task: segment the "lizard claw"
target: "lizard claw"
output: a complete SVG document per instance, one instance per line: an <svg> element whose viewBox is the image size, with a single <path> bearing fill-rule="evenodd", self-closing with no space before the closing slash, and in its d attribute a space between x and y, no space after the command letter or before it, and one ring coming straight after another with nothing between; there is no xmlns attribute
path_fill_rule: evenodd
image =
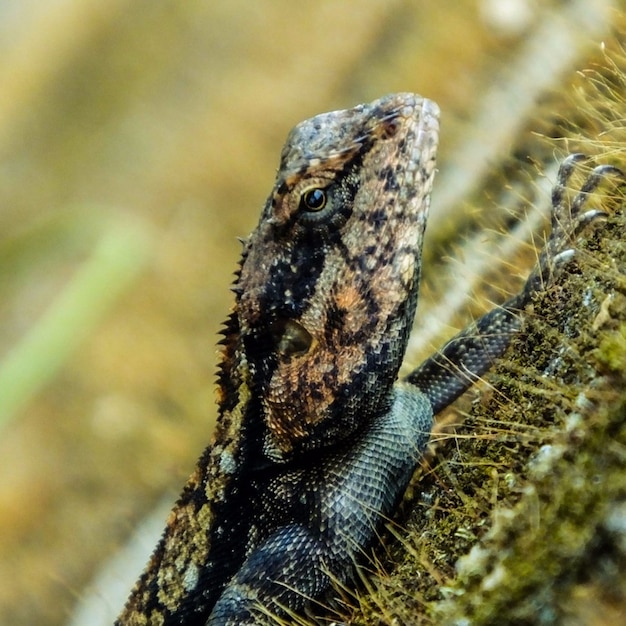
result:
<svg viewBox="0 0 626 626"><path fill-rule="evenodd" d="M532 293L545 289L554 277L554 272L568 263L575 255L575 250L571 245L587 226L599 218L607 217L607 212L600 209L591 209L585 210L585 206L592 194L611 176L626 182L626 175L618 168L611 165L599 165L594 168L574 195L567 190L573 187L571 180L579 163L589 160L582 153L574 153L565 158L559 167L556 183L552 190L551 199L552 203L551 232L537 265L527 282L524 292L526 300Z"/></svg>
<svg viewBox="0 0 626 626"><path fill-rule="evenodd" d="M574 258L576 251L571 248L561 252L554 256L552 260L554 267L562 266L566 264Z"/></svg>
<svg viewBox="0 0 626 626"><path fill-rule="evenodd" d="M552 190L552 206L555 207L562 205L565 195L567 185L575 169L577 163L588 160L585 154L579 153L574 153L565 158L560 165L557 176L557 181Z"/></svg>
<svg viewBox="0 0 626 626"><path fill-rule="evenodd" d="M605 211L597 209L590 209L584 213L580 216L579 221L582 226L585 226L599 218L606 218L609 214Z"/></svg>
<svg viewBox="0 0 626 626"><path fill-rule="evenodd" d="M586 156L578 152L567 157L560 165L557 177L557 181L552 190L552 231L546 248L551 248L552 256L556 255L564 242L574 240L587 225L599 217L606 217L607 212L596 209L584 210L586 204L591 196L608 177L615 177L626 181L624 173L617 167L606 164L595 166L572 199L568 201L567 190L577 164L587 160Z"/></svg>

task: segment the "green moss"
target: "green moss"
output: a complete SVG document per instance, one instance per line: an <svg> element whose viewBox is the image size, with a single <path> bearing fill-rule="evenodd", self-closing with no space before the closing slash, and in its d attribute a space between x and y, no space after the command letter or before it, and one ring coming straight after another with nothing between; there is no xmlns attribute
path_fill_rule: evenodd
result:
<svg viewBox="0 0 626 626"><path fill-rule="evenodd" d="M578 614L585 590L594 589L593 602L598 605L626 597L626 575L618 574L605 581L607 571L625 572L626 543L619 530L608 532L608 521L626 497L626 409L624 368L607 367L603 347L623 340L626 307L609 307L609 314L600 316L607 293L613 293L626 269L626 254L611 257L624 232L624 216L618 213L580 242L578 260L571 264L556 285L537 299L523 334L516 339L505 362L489 378L490 387L473 398L462 426L457 427L453 447L445 446L440 459L414 484L412 509L403 521L407 532L391 554L392 574L378 574L368 596L357 598L359 610L350 623L361 624L473 624L562 623L569 614Z"/></svg>
<svg viewBox="0 0 626 626"><path fill-rule="evenodd" d="M626 370L626 324L622 324L615 332L608 333L603 339L600 344L598 350L594 353L597 360L608 369L614 371L621 371Z"/></svg>
<svg viewBox="0 0 626 626"><path fill-rule="evenodd" d="M605 206L611 217L588 228L576 243L577 254L552 287L538 297L528 314L525 328L481 390L472 390L456 408L463 415L448 441L415 480L405 516L398 521L403 528L389 544L385 568L368 581L368 593L357 594L352 603L358 607L350 615L351 624L532 624L587 623L585 616L592 615L598 622L615 623L615 605L626 605L626 377L626 218L623 212L624 195L621 190L606 199ZM581 91L577 98L606 97L598 86L616 66L609 65L596 76L598 91ZM626 111L625 102L598 100L606 109ZM623 149L611 153L608 161L626 163ZM589 118L598 126L602 119L591 111ZM600 140L590 150L602 152ZM617 56L621 66L626 67L626 57ZM607 134L613 130L607 120Z"/></svg>

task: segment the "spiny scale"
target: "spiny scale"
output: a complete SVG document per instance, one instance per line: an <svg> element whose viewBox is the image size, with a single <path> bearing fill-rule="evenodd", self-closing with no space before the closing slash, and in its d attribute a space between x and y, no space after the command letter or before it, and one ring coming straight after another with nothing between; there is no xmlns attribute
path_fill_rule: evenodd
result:
<svg viewBox="0 0 626 626"><path fill-rule="evenodd" d="M352 109L317 116L295 127L283 149L278 177L255 230L245 244L235 286L236 304L224 327L218 382L219 419L213 443L207 448L170 516L163 536L116 624L121 625L187 625L230 626L265 623L267 612L282 617L315 612L332 598L334 580L346 585L357 561L374 541L383 521L392 515L428 442L434 413L446 407L492 366L521 326L524 309L537 291L547 288L570 255L572 240L600 211L583 211L588 195L607 176L620 173L611 167L597 167L572 200L565 191L580 156L574 155L563 162L553 194L553 230L535 268L520 293L474 322L402 381L395 382L414 316L420 272L421 248L435 166L438 109L434 103L411 94L394 94Z"/></svg>
<svg viewBox="0 0 626 626"><path fill-rule="evenodd" d="M323 114L297 125L284 146L275 186L266 203L256 230L245 240L239 276L235 284L236 305L224 328L222 362L218 373L219 420L212 445L207 448L171 514L163 536L117 624L204 624L224 590L238 587L233 577L282 533L297 520L317 534L321 511L312 511L325 455L327 469L334 465L335 455L348 450L392 402L392 386L402 359L413 318L420 272L420 253L434 171L438 132L436 104L412 94L394 94L352 109ZM316 596L308 584L285 603L296 608L303 602L302 593ZM304 201L312 189L324 206L310 208ZM234 610L235 618L213 617L208 623L242 623ZM291 560L304 558L295 548ZM270 491L281 488L282 501ZM250 595L262 599L266 593L254 591Z"/></svg>

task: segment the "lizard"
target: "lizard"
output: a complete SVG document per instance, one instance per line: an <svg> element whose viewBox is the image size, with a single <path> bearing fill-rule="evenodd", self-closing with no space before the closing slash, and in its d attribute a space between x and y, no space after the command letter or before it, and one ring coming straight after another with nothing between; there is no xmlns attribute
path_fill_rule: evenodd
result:
<svg viewBox="0 0 626 626"><path fill-rule="evenodd" d="M169 517L161 539L118 619L115 626L199 625L222 626L265 623L268 614L279 617L312 614L316 605L331 596L335 584L348 582L363 551L372 545L386 518L393 514L429 441L434 416L467 390L503 353L522 325L526 305L551 281L556 269L573 257L572 242L585 225L603 213L585 209L586 198L615 167L597 166L573 199L566 187L582 155L572 155L562 162L553 191L551 234L521 292L479 318L411 373L397 380L416 309L421 270L421 253L436 165L440 108L432 101L411 93L397 93L350 109L318 115L293 127L283 148L276 180L255 230L245 242L234 285L235 304L223 327L218 375L218 421L212 443L207 447Z"/></svg>

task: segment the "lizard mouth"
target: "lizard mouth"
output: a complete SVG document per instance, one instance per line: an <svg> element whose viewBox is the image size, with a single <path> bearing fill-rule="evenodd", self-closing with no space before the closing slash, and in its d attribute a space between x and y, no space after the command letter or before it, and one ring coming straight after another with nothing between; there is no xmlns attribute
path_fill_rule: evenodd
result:
<svg viewBox="0 0 626 626"><path fill-rule="evenodd" d="M283 357L289 357L302 355L308 352L313 343L313 336L299 323L290 319L276 321L272 327L272 335L274 339L276 352Z"/></svg>

